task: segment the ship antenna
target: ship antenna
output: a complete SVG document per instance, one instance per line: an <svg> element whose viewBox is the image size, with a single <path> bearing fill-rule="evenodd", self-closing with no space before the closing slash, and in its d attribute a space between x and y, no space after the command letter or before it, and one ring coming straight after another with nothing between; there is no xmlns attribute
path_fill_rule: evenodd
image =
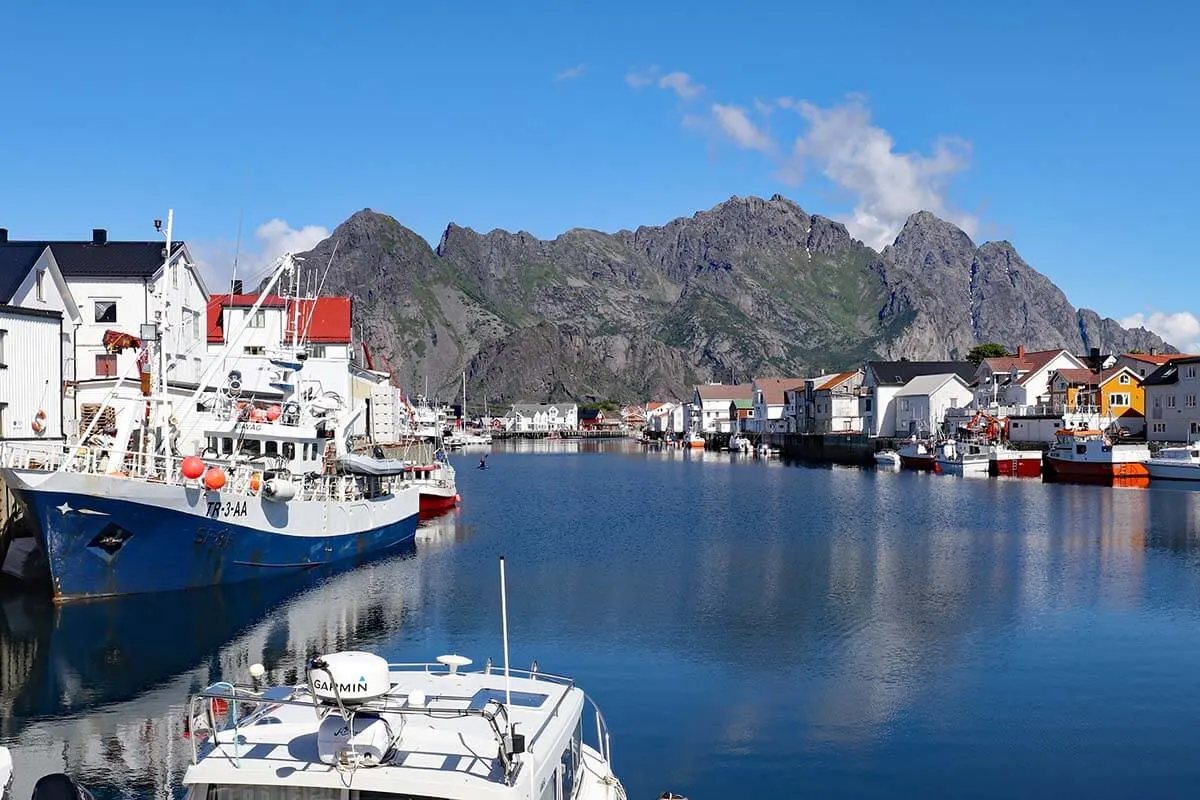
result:
<svg viewBox="0 0 1200 800"><path fill-rule="evenodd" d="M234 257L230 282L230 291L231 291L237 276L237 270L240 253L240 245L242 233L244 211L239 211L239 219L238 223Z"/></svg>
<svg viewBox="0 0 1200 800"><path fill-rule="evenodd" d="M505 685L505 699L506 707L511 707L511 690L509 660L509 646L506 591L505 568L505 561L504 556L500 556L500 578L501 600L502 628Z"/></svg>

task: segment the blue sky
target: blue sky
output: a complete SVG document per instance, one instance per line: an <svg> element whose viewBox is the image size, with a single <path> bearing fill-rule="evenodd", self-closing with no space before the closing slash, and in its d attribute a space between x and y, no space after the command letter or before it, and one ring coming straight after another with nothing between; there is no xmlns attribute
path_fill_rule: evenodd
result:
<svg viewBox="0 0 1200 800"><path fill-rule="evenodd" d="M961 223L978 240L1009 238L1028 262L1055 280L1073 302L1118 318L1142 313L1181 347L1200 340L1190 231L1200 166L1192 155L1200 117L1200 56L1192 41L1200 14L1191 4L1065 3L777 4L773 11L720 3L487 4L321 3L190 4L8 3L0 12L0 80L6 119L0 126L0 223L16 238L81 237L102 226L115 238L145 238L169 205L175 207L179 232L220 272L243 220L246 264L311 241L363 206L386 212L434 242L449 220L479 229L523 229L547 238L575 225L610 230L664 222L739 195L784 193L812 212L843 219L870 244L885 241L909 213L924 207Z"/></svg>

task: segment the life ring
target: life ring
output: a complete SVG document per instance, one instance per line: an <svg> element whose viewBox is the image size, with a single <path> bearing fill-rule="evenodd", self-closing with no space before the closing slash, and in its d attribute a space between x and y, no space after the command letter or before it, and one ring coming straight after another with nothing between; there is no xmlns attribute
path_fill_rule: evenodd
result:
<svg viewBox="0 0 1200 800"><path fill-rule="evenodd" d="M34 416L31 426L34 433L40 435L44 433L46 429L47 414L44 410L39 409Z"/></svg>

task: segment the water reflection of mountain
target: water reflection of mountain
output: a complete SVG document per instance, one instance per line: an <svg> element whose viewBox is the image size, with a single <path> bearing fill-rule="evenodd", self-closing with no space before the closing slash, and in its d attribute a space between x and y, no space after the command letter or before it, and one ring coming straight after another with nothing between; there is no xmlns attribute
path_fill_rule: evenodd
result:
<svg viewBox="0 0 1200 800"><path fill-rule="evenodd" d="M101 791L167 796L184 763L181 708L189 692L220 678L244 676L250 663L263 662L271 680L295 681L305 660L316 653L369 645L399 629L419 587L415 545L411 542L399 552L351 571L199 592L174 593L54 607L30 597L17 597L4 602L0 641L0 742L12 746L19 770L15 796L28 796L36 776L67 768Z"/></svg>

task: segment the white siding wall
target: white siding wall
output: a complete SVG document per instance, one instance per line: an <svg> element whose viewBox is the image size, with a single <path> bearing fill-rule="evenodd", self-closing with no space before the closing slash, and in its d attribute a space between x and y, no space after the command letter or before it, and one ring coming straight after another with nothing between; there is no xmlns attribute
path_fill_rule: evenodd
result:
<svg viewBox="0 0 1200 800"><path fill-rule="evenodd" d="M1179 367L1179 381L1174 384L1145 386L1147 437L1148 441L1175 442L1187 442L1197 438L1193 425L1200 424L1200 365L1183 365ZM1186 378L1188 366L1196 367L1197 378ZM1195 405L1188 404L1195 401Z"/></svg>
<svg viewBox="0 0 1200 800"><path fill-rule="evenodd" d="M28 316L0 309L0 339L0 360L6 366L0 370L0 433L0 438L27 439L50 439L62 437L62 380L60 355L62 323L60 318L45 316ZM33 420L39 409L46 413L46 431L39 436L32 429Z"/></svg>

